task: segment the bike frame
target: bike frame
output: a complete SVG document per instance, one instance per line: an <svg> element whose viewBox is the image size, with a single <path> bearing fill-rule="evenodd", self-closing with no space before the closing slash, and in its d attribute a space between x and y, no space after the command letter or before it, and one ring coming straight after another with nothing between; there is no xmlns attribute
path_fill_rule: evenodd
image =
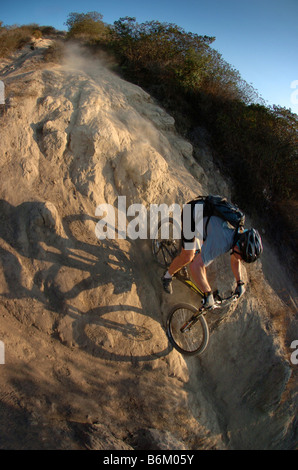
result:
<svg viewBox="0 0 298 470"><path fill-rule="evenodd" d="M194 282L189 279L184 278L183 276L178 273L180 272L176 273L174 277L184 284L185 285L194 292L200 296L203 297L204 295L203 291L199 289L199 288Z"/></svg>
<svg viewBox="0 0 298 470"><path fill-rule="evenodd" d="M204 294L192 280L184 278L179 272L175 274L175 278L177 279L198 295L202 297L204 296ZM215 304L218 306L214 308L216 308L220 307L228 301L232 301L238 298L236 294L232 294L226 298L222 298L219 294L218 290L217 290L213 292L213 295L215 299ZM198 308L198 312L201 312L206 311L205 310L203 306Z"/></svg>

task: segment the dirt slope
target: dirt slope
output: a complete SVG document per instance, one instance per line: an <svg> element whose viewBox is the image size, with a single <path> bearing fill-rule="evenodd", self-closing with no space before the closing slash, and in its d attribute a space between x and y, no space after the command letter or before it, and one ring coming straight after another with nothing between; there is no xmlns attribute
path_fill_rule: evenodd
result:
<svg viewBox="0 0 298 470"><path fill-rule="evenodd" d="M184 300L195 302L182 287L175 284L175 294L169 299L160 289L160 270L153 264L149 241L128 239L100 240L95 236L96 208L101 203L116 204L118 195L127 196L127 203L158 204L184 203L196 194L219 193L229 195L228 187L214 167L207 148L200 149L202 166L194 160L192 146L176 133L173 119L144 91L114 75L104 63L90 58L75 46L69 47L63 65L45 64L42 54L52 41L39 39L33 51L29 46L1 64L0 79L4 81L7 103L1 117L0 166L1 175L0 198L0 340L5 344L5 364L0 366L0 449L211 449L294 448L297 443L297 370L290 360L292 341L298 338L295 299L288 305L272 290L260 263L244 272L249 284L248 292L238 305L223 316L215 315L209 319L212 333L210 345L202 357L187 360L170 347L164 329L166 316L171 304ZM213 287L228 293L233 284L228 255L211 266L209 274Z"/></svg>

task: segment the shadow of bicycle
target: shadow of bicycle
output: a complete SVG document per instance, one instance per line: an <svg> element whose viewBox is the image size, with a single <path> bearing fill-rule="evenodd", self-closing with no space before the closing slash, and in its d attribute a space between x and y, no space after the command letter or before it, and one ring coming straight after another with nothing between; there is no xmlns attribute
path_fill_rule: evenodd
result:
<svg viewBox="0 0 298 470"><path fill-rule="evenodd" d="M31 309L27 314L32 316L33 321L40 316L41 311L53 320L53 336L59 330L64 332L58 336L61 341L66 335L80 348L93 356L116 361L129 361L135 364L140 361L151 361L168 354L171 349L158 319L159 315L148 296L153 294L139 281L144 270L143 259L137 269L134 255L136 248L133 241L127 241L125 250L114 240L98 241L94 234L94 228L98 219L84 214L76 214L65 217L62 221L64 231L63 235L44 224L53 218L48 206L39 201L27 202L15 207L3 200L0 203L2 210L0 233L0 259L7 289L0 297L12 301L11 308L15 308L15 299L22 305L23 299L32 300ZM135 306L131 305L135 293L137 294ZM112 302L120 305L106 305ZM102 293L108 291L103 299Z"/></svg>
<svg viewBox="0 0 298 470"><path fill-rule="evenodd" d="M71 326L72 330L72 337L76 345L81 349L95 357L99 357L103 359L124 362L130 362L136 366L141 362L152 361L165 356L172 350L165 333L160 324L149 316L144 314L143 309L128 305L111 305L94 308L83 314L74 309L69 313L72 318Z"/></svg>

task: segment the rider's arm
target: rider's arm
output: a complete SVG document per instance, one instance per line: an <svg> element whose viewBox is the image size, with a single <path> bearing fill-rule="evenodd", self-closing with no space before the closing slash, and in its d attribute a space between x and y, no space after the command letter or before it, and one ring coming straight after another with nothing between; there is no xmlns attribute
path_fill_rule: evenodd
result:
<svg viewBox="0 0 298 470"><path fill-rule="evenodd" d="M231 258L231 268L234 276L237 282L239 282L241 279L241 264L240 257L237 256L239 255L232 254L230 258Z"/></svg>

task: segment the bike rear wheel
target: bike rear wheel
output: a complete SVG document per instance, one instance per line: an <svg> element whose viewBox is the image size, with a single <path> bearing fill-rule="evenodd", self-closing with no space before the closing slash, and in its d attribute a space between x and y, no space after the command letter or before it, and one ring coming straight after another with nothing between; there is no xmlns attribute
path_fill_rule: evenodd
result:
<svg viewBox="0 0 298 470"><path fill-rule="evenodd" d="M179 224L172 218L168 218L168 219L160 221L157 227L157 231L155 237L152 241L152 251L155 261L161 266L165 268L169 267L173 259L179 254L181 242L181 230Z"/></svg>
<svg viewBox="0 0 298 470"><path fill-rule="evenodd" d="M202 354L209 342L209 330L207 322L203 315L195 315L198 310L194 306L187 304L179 304L174 306L168 317L167 324L167 334L173 346L182 354L192 356Z"/></svg>

